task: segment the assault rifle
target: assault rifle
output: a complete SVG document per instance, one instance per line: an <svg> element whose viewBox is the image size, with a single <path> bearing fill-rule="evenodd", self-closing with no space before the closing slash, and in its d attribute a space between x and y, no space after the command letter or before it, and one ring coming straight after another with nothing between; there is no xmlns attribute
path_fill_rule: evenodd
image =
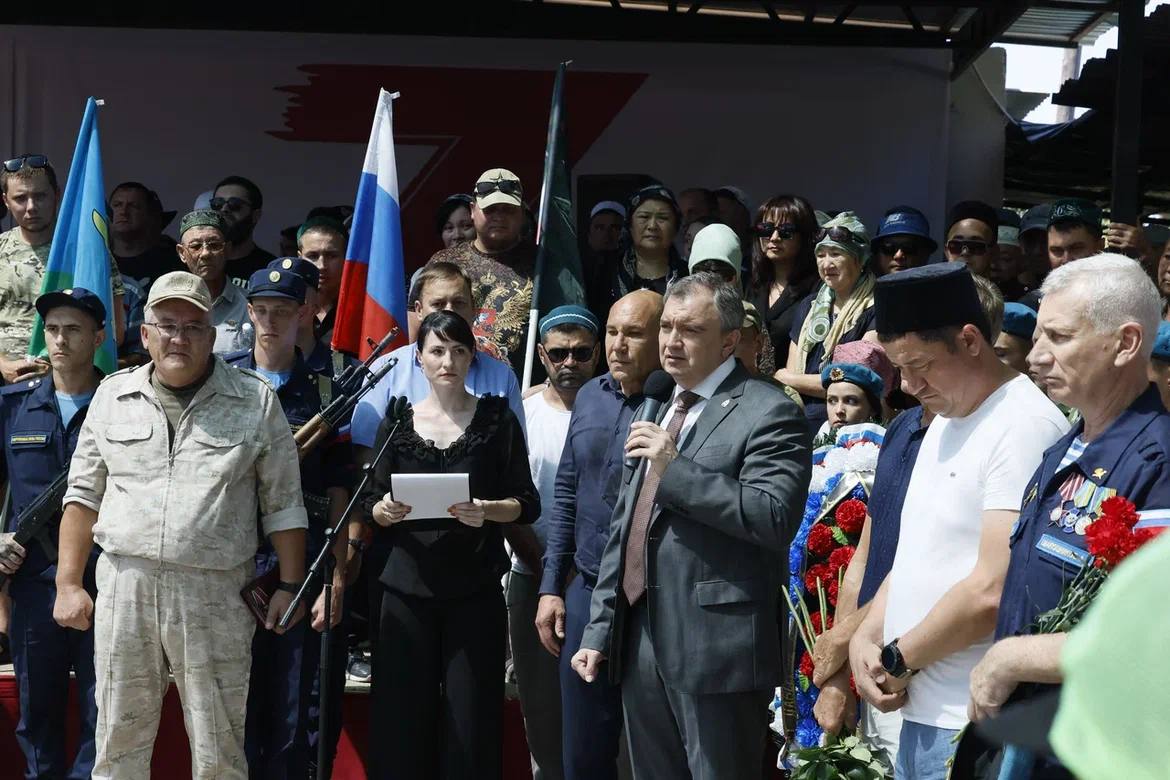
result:
<svg viewBox="0 0 1170 780"><path fill-rule="evenodd" d="M389 360L375 372L371 370L372 363L381 355L400 332L400 328L394 327L376 344L367 336L367 343L373 348L370 356L362 363L350 365L334 379L337 389L335 396L327 406L295 432L294 438L301 460L330 434L343 424L362 397L378 383L397 363L396 359Z"/></svg>
<svg viewBox="0 0 1170 780"><path fill-rule="evenodd" d="M14 528L13 539L23 547L27 547L29 543L42 535L61 508L61 503L66 493L68 481L68 469L64 469L51 484L28 505L12 523ZM8 576L0 571L0 589L7 582Z"/></svg>

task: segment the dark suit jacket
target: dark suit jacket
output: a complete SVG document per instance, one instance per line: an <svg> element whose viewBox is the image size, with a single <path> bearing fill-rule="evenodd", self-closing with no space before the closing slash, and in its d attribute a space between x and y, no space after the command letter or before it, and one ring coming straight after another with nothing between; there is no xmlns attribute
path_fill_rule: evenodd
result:
<svg viewBox="0 0 1170 780"><path fill-rule="evenodd" d="M776 385L752 379L739 363L707 404L679 448L680 454L663 473L656 498L661 511L650 527L647 548L646 609L657 663L665 683L676 690L697 695L771 689L781 678L779 638L775 620L779 589L787 580L789 543L802 518L811 472L810 436L803 412ZM591 619L580 646L606 653L613 679L620 682L628 602L620 587L632 511L641 483L641 470L626 470L591 606Z"/></svg>

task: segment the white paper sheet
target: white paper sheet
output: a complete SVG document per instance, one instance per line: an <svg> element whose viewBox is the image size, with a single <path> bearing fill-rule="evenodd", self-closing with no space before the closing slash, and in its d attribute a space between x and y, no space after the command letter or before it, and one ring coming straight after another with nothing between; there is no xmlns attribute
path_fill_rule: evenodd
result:
<svg viewBox="0 0 1170 780"><path fill-rule="evenodd" d="M452 518L447 509L453 504L470 501L469 478L468 473L453 473L439 474L391 474L391 486L394 499L411 507L411 512L403 519L408 520L439 518Z"/></svg>

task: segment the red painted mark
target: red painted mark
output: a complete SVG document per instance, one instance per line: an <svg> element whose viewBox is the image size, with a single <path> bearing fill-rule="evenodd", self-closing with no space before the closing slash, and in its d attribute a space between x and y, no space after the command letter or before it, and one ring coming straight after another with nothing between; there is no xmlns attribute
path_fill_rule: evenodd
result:
<svg viewBox="0 0 1170 780"><path fill-rule="evenodd" d="M394 134L396 145L424 145L437 147L420 172L409 182L400 182L404 248L408 275L442 246L433 226L436 208L451 193L469 192L478 175L491 167L506 167L520 176L529 205L535 209L538 204L554 71L429 67L310 64L298 68L309 76L306 85L277 87L291 96L284 115L286 129L269 133L284 140L367 144L379 88L402 92L394 107ZM645 73L568 72L564 89L570 166L576 164L647 78Z"/></svg>

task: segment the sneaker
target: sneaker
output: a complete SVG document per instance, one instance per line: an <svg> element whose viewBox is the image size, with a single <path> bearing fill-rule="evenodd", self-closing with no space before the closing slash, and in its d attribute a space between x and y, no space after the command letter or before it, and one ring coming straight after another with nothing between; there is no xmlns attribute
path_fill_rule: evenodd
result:
<svg viewBox="0 0 1170 780"><path fill-rule="evenodd" d="M349 656L346 675L348 680L352 682L369 684L371 680L372 672L371 666L360 653L354 653Z"/></svg>

